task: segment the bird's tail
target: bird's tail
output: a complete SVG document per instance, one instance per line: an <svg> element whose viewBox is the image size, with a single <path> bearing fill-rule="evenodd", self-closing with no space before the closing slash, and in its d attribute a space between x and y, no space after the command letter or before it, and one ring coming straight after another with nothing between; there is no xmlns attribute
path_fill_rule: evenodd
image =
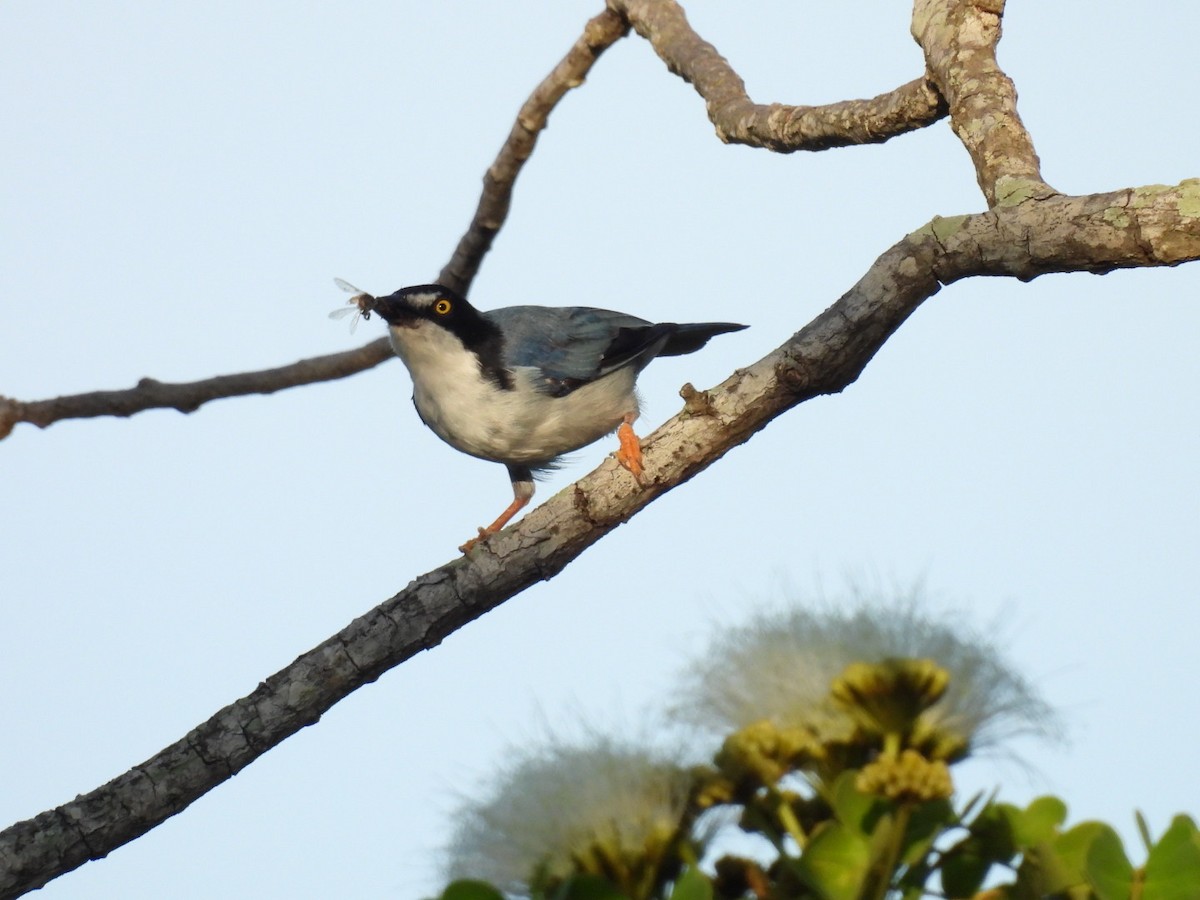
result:
<svg viewBox="0 0 1200 900"><path fill-rule="evenodd" d="M732 323L703 323L677 324L671 323L668 327L672 329L669 338L658 355L662 356L683 355L698 351L713 337L720 334L739 331L749 327L745 325Z"/></svg>

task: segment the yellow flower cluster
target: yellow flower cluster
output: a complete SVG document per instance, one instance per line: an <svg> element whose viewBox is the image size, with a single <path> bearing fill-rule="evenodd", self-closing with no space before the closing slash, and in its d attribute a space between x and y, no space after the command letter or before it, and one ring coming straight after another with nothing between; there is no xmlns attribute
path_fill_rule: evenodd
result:
<svg viewBox="0 0 1200 900"><path fill-rule="evenodd" d="M727 738L716 759L719 769L736 782L740 782L747 778L759 784L773 785L786 774L822 758L824 751L822 744L808 729L799 727L778 727L766 719L745 727Z"/></svg>
<svg viewBox="0 0 1200 900"><path fill-rule="evenodd" d="M860 792L878 795L899 802L911 801L918 802L949 798L953 793L953 785L948 766L942 760L928 760L915 750L905 749L898 754L884 753L862 768L854 784Z"/></svg>

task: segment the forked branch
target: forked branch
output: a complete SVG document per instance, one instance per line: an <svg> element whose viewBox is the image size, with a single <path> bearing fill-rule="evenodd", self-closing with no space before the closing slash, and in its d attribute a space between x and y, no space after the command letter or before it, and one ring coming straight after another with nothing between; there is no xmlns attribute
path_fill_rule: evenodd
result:
<svg viewBox="0 0 1200 900"><path fill-rule="evenodd" d="M997 63L996 47L1000 38L1004 0L915 0L911 32L924 51L929 73L949 105L952 127L970 155L989 206L1054 192L1042 179L1039 160L1032 139L1017 113L1016 87Z"/></svg>
<svg viewBox="0 0 1200 900"><path fill-rule="evenodd" d="M186 383L169 383L143 377L135 387L123 390L99 391L28 402L0 396L0 440L6 437L17 423L26 422L42 428L65 419L108 416L127 417L145 410L167 408L189 413L212 400L251 394L267 394L288 388L346 377L379 365L392 356L386 339L376 339L354 350L307 359L271 369L227 375ZM628 31L624 19L607 9L588 22L580 38L522 106L513 129L484 178L484 187L472 221L440 276L442 282L465 294L508 213L514 184L552 110L571 88L580 85L600 54Z"/></svg>
<svg viewBox="0 0 1200 900"><path fill-rule="evenodd" d="M646 39L670 70L692 84L706 103L708 115L722 141L766 148L777 152L814 151L856 144L880 143L935 122L947 115L947 107L933 85L924 76L871 99L843 101L819 106L758 105L748 97L743 80L715 48L692 29L681 6L674 0L608 0L609 7L625 16L639 35Z"/></svg>

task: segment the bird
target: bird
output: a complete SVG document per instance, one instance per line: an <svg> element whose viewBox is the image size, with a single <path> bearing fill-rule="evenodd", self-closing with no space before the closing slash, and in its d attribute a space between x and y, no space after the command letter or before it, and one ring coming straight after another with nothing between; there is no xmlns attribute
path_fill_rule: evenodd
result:
<svg viewBox="0 0 1200 900"><path fill-rule="evenodd" d="M411 374L414 404L421 421L446 443L465 454L506 465L513 492L513 502L491 523L458 548L465 553L500 530L533 499L535 475L556 467L561 457L616 431L619 445L616 457L641 486L644 472L640 442L632 427L640 412L635 385L639 373L656 357L689 354L702 348L715 335L743 330L748 326L725 322L693 323L655 323L627 314L589 307L516 306L480 311L455 289L435 283L404 287L387 296L373 296L337 279L338 286L354 294L344 312L356 312L366 319L374 312L387 324L391 346Z"/></svg>

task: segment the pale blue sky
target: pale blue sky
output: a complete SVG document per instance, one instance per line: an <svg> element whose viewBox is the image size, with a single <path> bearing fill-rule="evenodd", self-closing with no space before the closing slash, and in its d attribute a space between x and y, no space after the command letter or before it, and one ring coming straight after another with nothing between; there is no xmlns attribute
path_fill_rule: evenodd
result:
<svg viewBox="0 0 1200 900"><path fill-rule="evenodd" d="M45 898L418 897L438 886L436 854L458 797L496 768L501 750L558 724L627 727L664 698L672 675L713 629L785 594L837 593L846 575L907 585L918 579L995 639L1065 716L1070 746L1017 748L1038 774L985 758L959 770L964 792L998 784L1017 803L1049 790L1066 798L1073 818L1105 817L1131 836L1135 806L1161 831L1175 811L1200 812L1194 765L1199 522L1200 265L1168 270L959 283L925 304L844 394L807 403L597 545L571 567L381 679L144 838L50 884ZM598 2L65 4L10 1L0 6L0 191L0 392L23 399L247 370L350 347L381 332L375 319L352 336L325 315L342 301L334 275L377 293L430 279L449 257L517 108L602 5ZM403 366L394 362L347 381L176 412L18 428L0 447L0 594L7 641L0 657L0 825L35 814L124 773L421 573L441 564L511 497L503 468L454 453L418 423ZM471 293L481 308L523 302L598 305L661 320L735 319L753 326L686 358L658 361L642 378L645 432L675 412L681 383L709 386L773 348L847 289L881 251L930 218L983 208L967 157L945 123L880 146L785 157L718 143L697 96L634 37L618 44L557 111L518 187L512 214ZM1000 50L1051 184L1073 194L1200 176L1193 68L1200 9L1191 3L1012 2ZM882 93L922 72L904 4L729 3L687 2L693 24L737 66L755 100L815 103ZM616 446L602 441L539 489L540 500L589 470Z"/></svg>

